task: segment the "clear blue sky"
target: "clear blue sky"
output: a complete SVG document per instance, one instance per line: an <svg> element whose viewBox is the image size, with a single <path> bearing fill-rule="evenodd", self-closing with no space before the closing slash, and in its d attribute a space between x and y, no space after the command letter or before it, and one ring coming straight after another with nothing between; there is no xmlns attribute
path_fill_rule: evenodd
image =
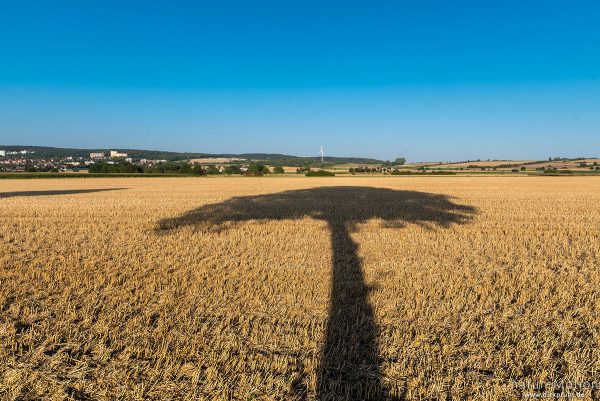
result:
<svg viewBox="0 0 600 401"><path fill-rule="evenodd" d="M261 152L316 155L321 144L329 155L364 156L390 159L402 154L410 160L457 160L481 158L546 158L550 156L600 155L600 3L596 1L325 1L34 1L5 1L0 8L0 143L78 147L122 147L222 153Z"/></svg>

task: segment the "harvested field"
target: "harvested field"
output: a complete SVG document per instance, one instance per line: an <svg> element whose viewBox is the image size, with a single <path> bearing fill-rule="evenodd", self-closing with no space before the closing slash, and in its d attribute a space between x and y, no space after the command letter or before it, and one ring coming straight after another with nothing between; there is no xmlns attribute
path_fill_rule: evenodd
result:
<svg viewBox="0 0 600 401"><path fill-rule="evenodd" d="M593 163L600 164L600 159L582 159L578 160L542 161L536 162L533 160L517 160L495 161L474 161L455 163L421 163L407 164L406 167L410 167L417 168L423 166L434 168L441 168L454 169L467 168L470 166L484 167L488 168L499 167L500 169L509 170L515 167L524 166L529 170L533 170L537 168L544 168L550 166L561 169L585 170L589 167L593 166ZM581 162L584 162L589 166L585 167L580 167ZM501 167L502 166L512 166L510 167Z"/></svg>
<svg viewBox="0 0 600 401"><path fill-rule="evenodd" d="M439 399L510 400L528 397L534 385L556 381L600 382L600 177L348 177L315 178L293 177L131 178L28 180L2 180L0 187L0 400L228 400ZM600 391L585 387L582 399L598 399Z"/></svg>
<svg viewBox="0 0 600 401"><path fill-rule="evenodd" d="M422 166L426 166L438 168L466 168L470 166L491 167L495 167L509 164L520 165L524 163L529 163L534 161L530 160L497 160L495 161L472 161L452 163L432 163L428 162L420 163L415 163L407 164L406 166L417 168Z"/></svg>

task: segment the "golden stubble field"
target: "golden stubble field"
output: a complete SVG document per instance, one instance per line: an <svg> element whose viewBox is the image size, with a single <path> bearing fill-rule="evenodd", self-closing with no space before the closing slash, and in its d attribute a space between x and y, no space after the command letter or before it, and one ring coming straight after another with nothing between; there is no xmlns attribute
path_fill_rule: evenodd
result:
<svg viewBox="0 0 600 401"><path fill-rule="evenodd" d="M143 178L0 180L0 400L161 400L466 399L481 400L520 399L535 391L535 385L556 381L587 383L600 380L600 179L580 177L342 177L329 178L273 177L265 178ZM582 399L599 398L599 392L585 387Z"/></svg>

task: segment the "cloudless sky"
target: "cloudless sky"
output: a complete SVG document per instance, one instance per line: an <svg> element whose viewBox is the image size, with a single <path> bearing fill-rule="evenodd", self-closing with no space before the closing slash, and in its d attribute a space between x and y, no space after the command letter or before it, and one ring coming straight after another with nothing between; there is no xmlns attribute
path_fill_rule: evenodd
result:
<svg viewBox="0 0 600 401"><path fill-rule="evenodd" d="M437 160L543 158L551 156L600 156L600 3L596 1L313 1L33 1L4 1L0 7L0 143L73 147L136 148L219 153L267 152L315 156L322 144L329 155L392 158L402 155L411 160Z"/></svg>

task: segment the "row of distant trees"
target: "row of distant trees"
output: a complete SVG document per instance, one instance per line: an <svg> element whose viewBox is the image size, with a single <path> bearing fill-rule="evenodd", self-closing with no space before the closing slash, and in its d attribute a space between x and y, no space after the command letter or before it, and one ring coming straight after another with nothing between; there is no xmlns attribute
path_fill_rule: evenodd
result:
<svg viewBox="0 0 600 401"><path fill-rule="evenodd" d="M176 174L202 176L205 175L221 175L219 174L232 175L237 174L259 176L272 173L277 174L283 174L284 170L282 166L275 166L272 170L266 165L259 163L250 163L244 172L241 165L227 165L221 170L214 165L204 166L197 164L190 164L186 162L166 162L150 167L141 167L125 161L121 161L113 164L102 162L93 164L89 168L89 173L136 173L159 174Z"/></svg>
<svg viewBox="0 0 600 401"><path fill-rule="evenodd" d="M111 164L103 162L94 164L89 166L89 172L92 173L143 173L143 168L132 164L128 162L123 161L117 163Z"/></svg>
<svg viewBox="0 0 600 401"><path fill-rule="evenodd" d="M390 167L379 167L381 166L371 167L366 166L364 167L359 167L349 168L349 172L352 173L384 173L391 172L394 170Z"/></svg>

